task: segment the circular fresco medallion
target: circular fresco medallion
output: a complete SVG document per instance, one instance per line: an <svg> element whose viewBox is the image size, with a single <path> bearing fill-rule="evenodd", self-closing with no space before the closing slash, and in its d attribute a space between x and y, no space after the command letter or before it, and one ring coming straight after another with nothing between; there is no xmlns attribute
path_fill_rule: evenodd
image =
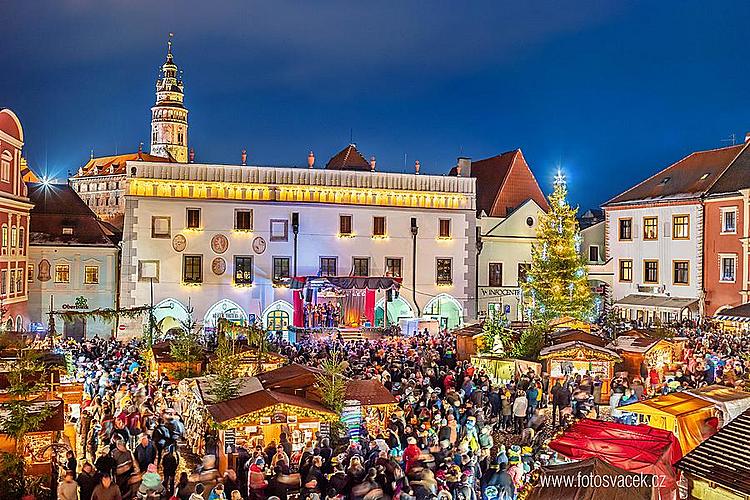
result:
<svg viewBox="0 0 750 500"><path fill-rule="evenodd" d="M185 250L187 243L185 236L181 234L178 234L174 236L172 243L173 249L178 252L181 252Z"/></svg>
<svg viewBox="0 0 750 500"><path fill-rule="evenodd" d="M224 274L226 270L226 262L222 257L217 257L213 259L211 266L212 271L215 275L220 276Z"/></svg>
<svg viewBox="0 0 750 500"><path fill-rule="evenodd" d="M255 253L258 254L262 254L265 252L267 245L265 239L260 236L258 236L253 239L252 243L252 247Z"/></svg>
<svg viewBox="0 0 750 500"><path fill-rule="evenodd" d="M228 238L222 234L217 234L212 237L211 243L211 247L214 252L218 254L222 254L227 251L229 244Z"/></svg>

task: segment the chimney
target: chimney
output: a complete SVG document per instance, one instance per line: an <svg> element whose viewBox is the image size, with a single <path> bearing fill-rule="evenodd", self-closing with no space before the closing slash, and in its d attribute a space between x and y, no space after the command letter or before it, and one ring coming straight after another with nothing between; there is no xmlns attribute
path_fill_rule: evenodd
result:
<svg viewBox="0 0 750 500"><path fill-rule="evenodd" d="M746 143L750 141L750 132L746 132L745 139L745 143Z"/></svg>
<svg viewBox="0 0 750 500"><path fill-rule="evenodd" d="M138 150L139 156L143 153L143 142L141 142L140 141Z"/></svg>
<svg viewBox="0 0 750 500"><path fill-rule="evenodd" d="M415 174L418 175L419 175L420 171L420 164L419 160L416 160L415 163Z"/></svg>
<svg viewBox="0 0 750 500"><path fill-rule="evenodd" d="M189 153L189 163L194 163L195 161L195 152L194 148L190 148Z"/></svg>
<svg viewBox="0 0 750 500"><path fill-rule="evenodd" d="M308 156L308 165L309 169L313 169L314 167L315 159L314 152L311 150Z"/></svg>
<svg viewBox="0 0 750 500"><path fill-rule="evenodd" d="M241 156L241 164L242 166L246 166L247 164L247 151L246 149L242 149Z"/></svg>
<svg viewBox="0 0 750 500"><path fill-rule="evenodd" d="M374 172L376 169L376 159L374 155L370 157L370 170Z"/></svg>
<svg viewBox="0 0 750 500"><path fill-rule="evenodd" d="M467 157L458 157L456 167L458 177L471 177L471 158Z"/></svg>

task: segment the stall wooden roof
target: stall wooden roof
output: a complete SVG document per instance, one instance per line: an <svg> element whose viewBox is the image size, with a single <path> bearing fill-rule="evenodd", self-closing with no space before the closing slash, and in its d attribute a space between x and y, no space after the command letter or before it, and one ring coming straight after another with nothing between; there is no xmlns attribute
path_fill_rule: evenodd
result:
<svg viewBox="0 0 750 500"><path fill-rule="evenodd" d="M261 390L226 401L207 406L208 411L216 422L223 423L252 412L272 407L278 404L284 404L300 408L304 408L327 414L336 415L319 403L302 397L268 390L261 389Z"/></svg>
<svg viewBox="0 0 750 500"><path fill-rule="evenodd" d="M316 376L323 373L322 369L301 365L296 363L292 363L270 371L262 373L257 376L264 388L272 390L289 390L306 389L312 386L316 383Z"/></svg>
<svg viewBox="0 0 750 500"><path fill-rule="evenodd" d="M351 380L346 384L346 400L358 400L362 406L371 406L392 404L396 404L397 400L383 384L376 380Z"/></svg>

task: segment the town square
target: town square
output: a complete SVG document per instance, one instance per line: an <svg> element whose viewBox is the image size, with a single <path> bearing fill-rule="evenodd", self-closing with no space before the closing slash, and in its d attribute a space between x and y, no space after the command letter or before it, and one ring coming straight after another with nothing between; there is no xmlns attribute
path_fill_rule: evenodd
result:
<svg viewBox="0 0 750 500"><path fill-rule="evenodd" d="M743 46L750 6L740 2L464 2L167 2L9 1L3 5L0 102L0 500L334 500L749 499L750 483L750 131Z"/></svg>

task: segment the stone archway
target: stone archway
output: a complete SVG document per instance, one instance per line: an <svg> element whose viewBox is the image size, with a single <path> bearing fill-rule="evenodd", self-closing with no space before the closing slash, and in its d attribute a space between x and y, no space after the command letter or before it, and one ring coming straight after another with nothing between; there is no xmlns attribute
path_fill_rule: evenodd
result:
<svg viewBox="0 0 750 500"><path fill-rule="evenodd" d="M294 310L292 304L284 300L277 300L268 306L262 313L262 320L264 328L268 331L276 332L277 331L286 331L291 323L293 318Z"/></svg>
<svg viewBox="0 0 750 500"><path fill-rule="evenodd" d="M222 299L210 307L207 311L203 319L203 323L204 331L208 329L215 330L217 325L218 319L223 318L243 326L248 324L248 315L245 310L232 300L226 299Z"/></svg>
<svg viewBox="0 0 750 500"><path fill-rule="evenodd" d="M404 298L400 296L387 305L388 321L388 325L397 324L400 318L414 318L415 314L414 311L410 305ZM376 302L375 313L375 326L384 326L385 304L385 296Z"/></svg>
<svg viewBox="0 0 750 500"><path fill-rule="evenodd" d="M172 336L176 330L184 330L184 325L190 324L190 314L188 310L182 303L177 300L172 298L168 298L163 300L154 306L154 321L157 331L161 334L158 336L166 336L171 332ZM146 316L144 321L148 322L148 317Z"/></svg>
<svg viewBox="0 0 750 500"><path fill-rule="evenodd" d="M439 320L441 328L446 328L450 330L460 327L463 323L463 307L458 300L448 294L439 294L431 299L425 306L423 316L429 318Z"/></svg>

